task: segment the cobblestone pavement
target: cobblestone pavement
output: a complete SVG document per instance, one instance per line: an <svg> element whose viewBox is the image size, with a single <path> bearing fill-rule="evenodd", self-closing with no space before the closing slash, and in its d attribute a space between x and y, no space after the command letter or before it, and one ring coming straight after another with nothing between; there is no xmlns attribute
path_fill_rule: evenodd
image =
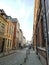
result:
<svg viewBox="0 0 49 65"><path fill-rule="evenodd" d="M41 64L37 56L33 50L31 50L29 56L28 54L28 58L24 64L24 59L26 56L26 49L22 49L24 50L17 50L16 53L10 55L0 58L0 65L22 65L20 64L25 65L41 65Z"/></svg>
<svg viewBox="0 0 49 65"><path fill-rule="evenodd" d="M39 59L38 60L38 56L34 53L36 52L32 50L31 49L30 54L28 57L29 57L27 61L24 65L42 65ZM33 51L33 52L32 53L32 51Z"/></svg>
<svg viewBox="0 0 49 65"><path fill-rule="evenodd" d="M20 65L22 63L25 56L25 50L21 51L23 50L17 50L16 53L10 55L0 58L0 65Z"/></svg>

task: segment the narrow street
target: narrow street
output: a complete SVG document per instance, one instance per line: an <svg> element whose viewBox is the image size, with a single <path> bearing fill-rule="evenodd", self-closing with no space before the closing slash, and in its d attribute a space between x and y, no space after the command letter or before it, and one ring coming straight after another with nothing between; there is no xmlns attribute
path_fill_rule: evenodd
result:
<svg viewBox="0 0 49 65"><path fill-rule="evenodd" d="M49 0L0 0L0 65L49 65Z"/></svg>
<svg viewBox="0 0 49 65"><path fill-rule="evenodd" d="M26 65L42 65L39 59L38 60L38 56L35 54L35 50L34 52L32 48L30 51L30 55L29 53L28 58L26 61L26 63L24 63L24 59L26 56L26 49L22 49L24 50L17 50L16 53L10 55L0 58L0 65L21 65L19 64Z"/></svg>

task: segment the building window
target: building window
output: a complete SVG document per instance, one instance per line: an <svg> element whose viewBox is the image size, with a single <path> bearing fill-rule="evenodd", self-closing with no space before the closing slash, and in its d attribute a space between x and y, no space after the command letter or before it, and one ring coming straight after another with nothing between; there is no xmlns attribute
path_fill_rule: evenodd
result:
<svg viewBox="0 0 49 65"><path fill-rule="evenodd" d="M5 24L0 21L0 34L4 34L5 32Z"/></svg>

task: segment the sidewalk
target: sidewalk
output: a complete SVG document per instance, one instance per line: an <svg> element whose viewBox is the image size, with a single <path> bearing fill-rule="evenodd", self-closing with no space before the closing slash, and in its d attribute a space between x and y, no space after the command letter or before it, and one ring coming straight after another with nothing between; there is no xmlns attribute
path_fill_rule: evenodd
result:
<svg viewBox="0 0 49 65"><path fill-rule="evenodd" d="M30 55L29 55L27 60L26 63L22 64L23 65L42 65L39 59L38 58L38 57L35 52L36 51L31 50L33 51L30 51Z"/></svg>
<svg viewBox="0 0 49 65"><path fill-rule="evenodd" d="M11 54L16 53L16 50L10 50L12 51L1 53L0 54L0 58Z"/></svg>

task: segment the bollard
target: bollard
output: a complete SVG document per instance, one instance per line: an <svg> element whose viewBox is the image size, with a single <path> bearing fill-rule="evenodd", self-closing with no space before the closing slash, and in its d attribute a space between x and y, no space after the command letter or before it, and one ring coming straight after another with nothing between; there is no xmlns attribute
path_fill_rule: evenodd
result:
<svg viewBox="0 0 49 65"><path fill-rule="evenodd" d="M20 65L22 65L21 63Z"/></svg>
<svg viewBox="0 0 49 65"><path fill-rule="evenodd" d="M24 59L24 63L26 63L27 58L28 60L28 56L30 53L30 49L27 49L26 52L26 57Z"/></svg>
<svg viewBox="0 0 49 65"><path fill-rule="evenodd" d="M28 51L26 51L26 59L28 59Z"/></svg>
<svg viewBox="0 0 49 65"><path fill-rule="evenodd" d="M24 58L24 63L26 63L26 58Z"/></svg>

